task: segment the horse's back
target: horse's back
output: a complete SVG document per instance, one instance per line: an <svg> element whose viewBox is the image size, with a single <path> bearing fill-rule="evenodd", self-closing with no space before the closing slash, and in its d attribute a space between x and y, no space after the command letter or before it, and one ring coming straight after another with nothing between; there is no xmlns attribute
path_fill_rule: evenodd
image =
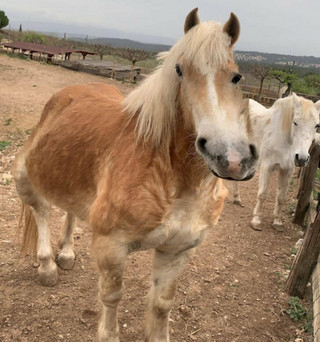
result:
<svg viewBox="0 0 320 342"><path fill-rule="evenodd" d="M67 210L67 203L59 203L64 197L67 202L71 197L84 195L87 199L94 198L96 194L97 181L101 166L107 157L108 151L117 140L123 127L124 117L122 110L122 104L123 96L117 88L103 84L91 84L68 87L53 95L44 108L40 121L23 150L17 155L13 173L26 172L28 179L36 191L57 205Z"/></svg>

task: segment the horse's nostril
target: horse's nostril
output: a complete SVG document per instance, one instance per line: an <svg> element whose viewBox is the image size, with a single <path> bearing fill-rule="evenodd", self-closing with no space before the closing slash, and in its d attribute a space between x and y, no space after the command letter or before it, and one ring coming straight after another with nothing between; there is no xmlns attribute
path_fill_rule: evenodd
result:
<svg viewBox="0 0 320 342"><path fill-rule="evenodd" d="M254 145L250 144L249 146L250 152L253 158L258 158L258 153L256 147Z"/></svg>
<svg viewBox="0 0 320 342"><path fill-rule="evenodd" d="M298 160L299 160L299 154L295 154L295 159Z"/></svg>
<svg viewBox="0 0 320 342"><path fill-rule="evenodd" d="M206 149L205 146L207 142L207 139L203 138L198 138L197 145L198 143L198 148L202 151L204 151Z"/></svg>

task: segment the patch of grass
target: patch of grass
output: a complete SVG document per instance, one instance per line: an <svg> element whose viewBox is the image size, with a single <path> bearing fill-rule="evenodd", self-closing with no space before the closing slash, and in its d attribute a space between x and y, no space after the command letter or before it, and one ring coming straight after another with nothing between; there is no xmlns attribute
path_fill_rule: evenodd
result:
<svg viewBox="0 0 320 342"><path fill-rule="evenodd" d="M317 167L316 174L315 178L318 180L320 180L320 169L318 168Z"/></svg>
<svg viewBox="0 0 320 342"><path fill-rule="evenodd" d="M285 270L290 270L291 272L292 266L284 263L283 266Z"/></svg>
<svg viewBox="0 0 320 342"><path fill-rule="evenodd" d="M23 54L19 53L13 53L15 54L11 53L8 53L10 54L6 54L11 58L16 58L24 60L28 60L30 59Z"/></svg>
<svg viewBox="0 0 320 342"><path fill-rule="evenodd" d="M298 248L297 248L293 246L293 248L292 246L290 252L291 250L291 254L296 255L297 255L298 251Z"/></svg>
<svg viewBox="0 0 320 342"><path fill-rule="evenodd" d="M290 297L287 302L288 306L288 308L286 312L293 321L297 322L299 321L302 328L309 333L313 332L312 331L312 319L313 321L312 313L308 312L308 311L302 303L298 297Z"/></svg>
<svg viewBox="0 0 320 342"><path fill-rule="evenodd" d="M7 147L11 145L11 142L5 141L0 141L0 151L2 151L6 149Z"/></svg>
<svg viewBox="0 0 320 342"><path fill-rule="evenodd" d="M28 136L29 135L32 133L32 128L25 130L25 132Z"/></svg>
<svg viewBox="0 0 320 342"><path fill-rule="evenodd" d="M12 118L9 118L5 121L4 126L9 126L11 124L12 120Z"/></svg>
<svg viewBox="0 0 320 342"><path fill-rule="evenodd" d="M25 136L24 135L24 133L22 129L18 128L17 129L17 134L21 137Z"/></svg>
<svg viewBox="0 0 320 342"><path fill-rule="evenodd" d="M318 199L318 191L315 189L313 189L313 198L316 202Z"/></svg>
<svg viewBox="0 0 320 342"><path fill-rule="evenodd" d="M289 203L288 206L288 211L290 215L293 215L295 211L296 207L296 204L294 203Z"/></svg>

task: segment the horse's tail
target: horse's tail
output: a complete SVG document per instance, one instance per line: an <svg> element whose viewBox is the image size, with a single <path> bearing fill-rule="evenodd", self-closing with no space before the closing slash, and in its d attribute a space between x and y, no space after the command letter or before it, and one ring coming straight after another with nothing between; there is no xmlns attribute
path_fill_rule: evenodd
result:
<svg viewBox="0 0 320 342"><path fill-rule="evenodd" d="M21 249L21 253L26 254L36 255L37 250L38 232L36 221L33 213L30 206L27 204L22 202L22 206L19 221L19 233L23 227L23 233Z"/></svg>

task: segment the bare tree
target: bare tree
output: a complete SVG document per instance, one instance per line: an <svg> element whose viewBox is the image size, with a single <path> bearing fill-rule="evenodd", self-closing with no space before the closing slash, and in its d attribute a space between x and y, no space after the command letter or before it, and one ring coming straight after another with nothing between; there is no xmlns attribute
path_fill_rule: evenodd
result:
<svg viewBox="0 0 320 342"><path fill-rule="evenodd" d="M262 90L264 81L267 77L271 68L270 66L259 64L255 64L250 68L249 73L259 80L260 81L259 96L261 95Z"/></svg>

